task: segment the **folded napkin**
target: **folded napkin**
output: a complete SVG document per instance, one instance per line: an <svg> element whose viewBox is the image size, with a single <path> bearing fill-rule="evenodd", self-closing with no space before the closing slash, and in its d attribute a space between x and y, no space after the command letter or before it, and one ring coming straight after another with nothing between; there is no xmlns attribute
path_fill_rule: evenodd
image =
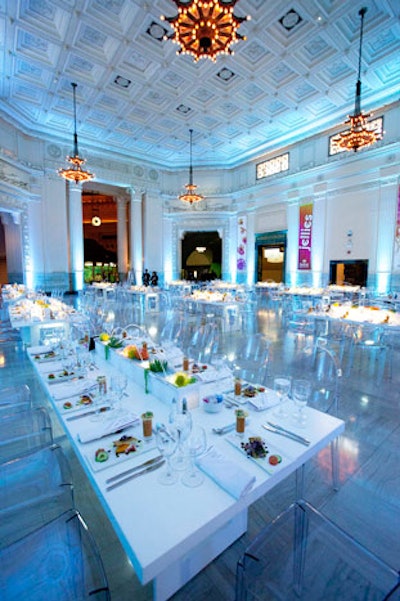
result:
<svg viewBox="0 0 400 601"><path fill-rule="evenodd" d="M243 496L251 490L255 482L256 478L235 462L228 459L219 451L212 447L208 452L197 460L198 467L230 494L237 499Z"/></svg>
<svg viewBox="0 0 400 601"><path fill-rule="evenodd" d="M73 396L81 394L87 391L98 384L93 380L83 378L81 379L71 380L63 382L58 382L51 385L51 393L55 400L63 400Z"/></svg>
<svg viewBox="0 0 400 601"><path fill-rule="evenodd" d="M45 354L51 351L52 347L47 346L43 345L38 345L40 346L32 346L27 348L27 352L31 355L38 355Z"/></svg>
<svg viewBox="0 0 400 601"><path fill-rule="evenodd" d="M92 441L117 432L130 426L134 425L140 421L138 416L132 413L125 413L112 419L104 421L94 422L87 422L82 428L78 435L80 442L85 443Z"/></svg>
<svg viewBox="0 0 400 601"><path fill-rule="evenodd" d="M279 404L279 398L277 394L272 390L267 389L263 392L258 394L254 397L247 399L249 404L253 406L257 411L261 411L269 409Z"/></svg>

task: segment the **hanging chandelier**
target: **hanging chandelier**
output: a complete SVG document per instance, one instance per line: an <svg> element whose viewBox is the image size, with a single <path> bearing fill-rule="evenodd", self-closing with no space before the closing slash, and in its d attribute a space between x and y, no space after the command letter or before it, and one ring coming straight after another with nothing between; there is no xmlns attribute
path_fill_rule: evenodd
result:
<svg viewBox="0 0 400 601"><path fill-rule="evenodd" d="M188 203L192 205L201 201L204 199L204 196L196 193L197 185L193 184L193 178L192 155L192 139L193 129L189 129L190 137L190 155L189 178L189 183L185 185L186 192L178 197L183 202Z"/></svg>
<svg viewBox="0 0 400 601"><path fill-rule="evenodd" d="M76 91L77 83L71 83L73 90L74 123L74 133L73 152L73 156L69 156L65 159L73 166L67 169L59 169L58 174L65 179L70 181L74 181L76 184L91 180L95 177L92 173L81 168L86 161L85 159L79 156L78 147L78 141L76 121Z"/></svg>
<svg viewBox="0 0 400 601"><path fill-rule="evenodd" d="M359 54L358 73L358 77L356 85L355 103L354 114L349 116L345 124L349 124L349 129L340 133L333 138L334 143L342 150L352 151L356 152L361 148L367 147L382 139L382 133L378 130L376 125L368 122L368 118L372 116L372 113L363 114L361 110L361 63L364 17L368 9L364 7L359 10L361 20Z"/></svg>
<svg viewBox="0 0 400 601"><path fill-rule="evenodd" d="M196 62L201 58L208 58L215 62L218 54L234 54L230 46L240 40L246 40L246 36L239 34L237 30L242 22L250 20L250 16L239 17L234 14L234 7L238 0L191 0L185 1L173 0L178 9L178 14L174 17L161 16L162 20L168 21L174 30L172 34L164 36L166 40L170 39L181 46L176 54L191 54Z"/></svg>

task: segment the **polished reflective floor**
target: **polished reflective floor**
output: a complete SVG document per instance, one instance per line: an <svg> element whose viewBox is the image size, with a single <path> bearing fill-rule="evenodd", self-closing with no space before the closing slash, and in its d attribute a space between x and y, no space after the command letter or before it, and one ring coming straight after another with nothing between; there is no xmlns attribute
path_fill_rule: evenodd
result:
<svg viewBox="0 0 400 601"><path fill-rule="evenodd" d="M382 381L378 383L376 361L355 356L353 368L341 381L339 415L346 423L346 430L339 442L339 466L340 488L336 493L332 486L330 452L327 448L306 466L304 497L393 567L400 569L400 351L394 349L392 358L392 376L387 368ZM100 548L110 585L113 601L143 601L152 599L152 585L141 586L118 540L74 455L60 426L54 418L55 439L63 446L70 460L74 475L76 504L92 531ZM234 599L236 563L249 543L262 527L289 505L296 498L295 479L293 475L250 508L248 533L237 541L173 597L173 601L226 601ZM277 313L260 309L248 318L242 329L248 332L262 331L271 342L270 358L266 383L271 383L274 373L291 373L295 368L298 354L307 342L307 336L288 331ZM36 405L48 403L18 340L7 340L7 333L0 333L0 387L20 382L30 385ZM222 346L225 353L235 344L241 332L231 331L224 335ZM146 325L158 326L158 315L146 318ZM128 497L125 510L130 510Z"/></svg>

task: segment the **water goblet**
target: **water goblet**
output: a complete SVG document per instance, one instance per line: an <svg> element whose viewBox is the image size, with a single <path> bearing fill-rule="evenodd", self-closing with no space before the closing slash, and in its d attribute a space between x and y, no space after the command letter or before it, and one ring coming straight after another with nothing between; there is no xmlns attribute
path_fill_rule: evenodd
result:
<svg viewBox="0 0 400 601"><path fill-rule="evenodd" d="M164 485L171 485L177 482L178 478L177 474L172 471L171 458L177 448L179 438L177 429L172 425L167 428L169 429L163 428L158 429L156 435L156 441L157 447L166 460L166 470L161 473L158 479L159 482Z"/></svg>
<svg viewBox="0 0 400 601"><path fill-rule="evenodd" d="M173 425L177 428L178 434L178 444L176 452L172 458L172 462L174 469L181 471L186 469L188 464L188 458L186 453L185 444L190 434L192 427L192 418L190 412L178 412L174 414Z"/></svg>
<svg viewBox="0 0 400 601"><path fill-rule="evenodd" d="M303 379L295 379L293 382L292 393L292 397L296 407L298 408L294 416L295 421L298 426L304 426L306 422L306 416L304 412L304 409L308 402L310 397L311 393L312 386L310 381Z"/></svg>
<svg viewBox="0 0 400 601"><path fill-rule="evenodd" d="M119 406L123 396L127 387L127 377L122 374L111 375L110 383L110 387L112 402L112 409L115 410Z"/></svg>
<svg viewBox="0 0 400 601"><path fill-rule="evenodd" d="M274 390L279 399L279 403L278 407L274 413L275 417L283 418L287 417L287 413L285 409L285 403L288 399L290 393L291 387L291 378L288 376L276 376L274 379Z"/></svg>
<svg viewBox="0 0 400 601"><path fill-rule="evenodd" d="M206 434L204 428L196 425L192 429L187 442L190 460L190 466L188 471L184 475L182 479L183 484L189 487L196 487L202 484L204 477L202 473L196 468L195 461L198 456L205 452L207 444Z"/></svg>

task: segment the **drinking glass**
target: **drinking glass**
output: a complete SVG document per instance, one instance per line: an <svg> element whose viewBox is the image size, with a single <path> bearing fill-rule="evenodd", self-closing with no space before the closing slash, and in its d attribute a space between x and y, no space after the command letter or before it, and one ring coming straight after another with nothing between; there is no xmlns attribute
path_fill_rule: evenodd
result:
<svg viewBox="0 0 400 601"><path fill-rule="evenodd" d="M112 409L116 410L119 406L123 396L124 396L128 381L126 376L122 374L112 375L110 382L110 388L112 399Z"/></svg>
<svg viewBox="0 0 400 601"><path fill-rule="evenodd" d="M276 376L274 379L274 390L277 395L279 399L279 404L277 409L274 413L274 415L281 418L285 418L288 415L285 409L285 403L288 399L290 393L291 387L291 378L288 376Z"/></svg>
<svg viewBox="0 0 400 601"><path fill-rule="evenodd" d="M171 458L177 448L179 438L178 437L178 431L172 424L167 428L161 428L157 430L156 437L156 441L158 449L166 459L166 470L161 473L158 479L159 482L164 485L171 485L178 481L178 475L172 471Z"/></svg>
<svg viewBox="0 0 400 601"><path fill-rule="evenodd" d="M297 409L294 415L295 420L297 425L302 426L306 423L306 416L304 412L304 408L307 404L309 400L311 393L311 382L307 380L303 379L295 379L293 382L292 393L292 397L294 402Z"/></svg>
<svg viewBox="0 0 400 601"><path fill-rule="evenodd" d="M182 479L183 484L189 487L196 487L202 484L204 477L202 473L196 468L195 461L198 456L205 452L207 444L206 435L204 428L196 425L192 429L187 442L190 460L190 466L188 471L184 475Z"/></svg>
<svg viewBox="0 0 400 601"><path fill-rule="evenodd" d="M185 444L190 434L192 427L192 418L190 412L188 411L184 413L178 411L173 418L173 425L177 428L178 434L178 444L176 452L172 458L172 462L174 469L181 471L186 469L188 464L188 458L186 453Z"/></svg>

